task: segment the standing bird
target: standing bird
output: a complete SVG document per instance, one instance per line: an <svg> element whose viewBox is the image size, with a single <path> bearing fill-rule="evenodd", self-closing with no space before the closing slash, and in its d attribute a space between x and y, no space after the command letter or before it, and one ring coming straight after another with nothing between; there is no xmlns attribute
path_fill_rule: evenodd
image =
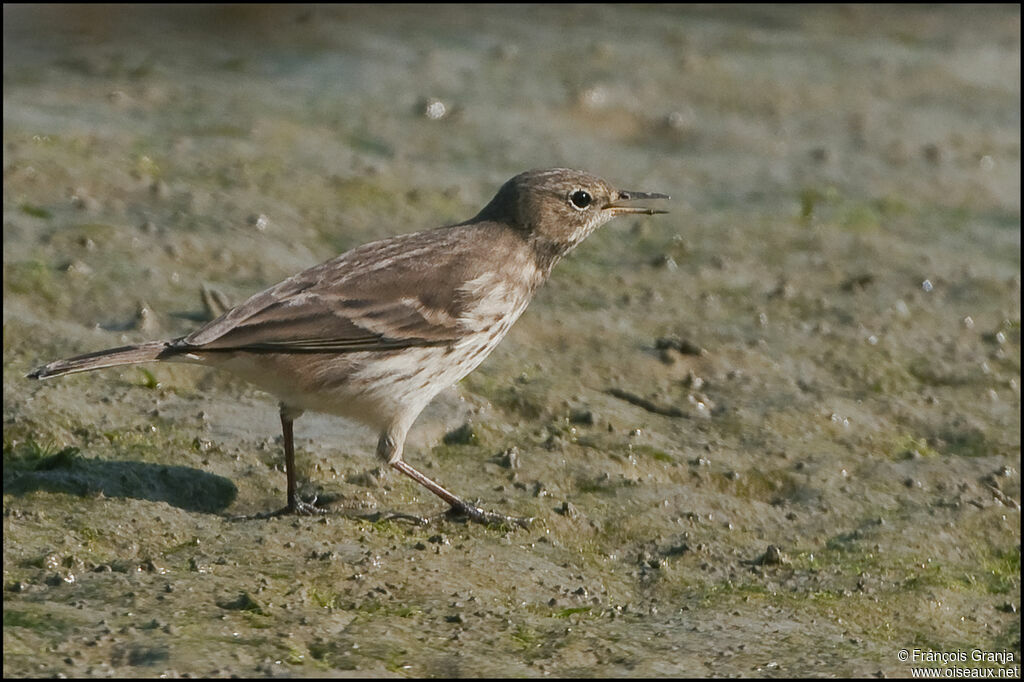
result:
<svg viewBox="0 0 1024 682"><path fill-rule="evenodd" d="M309 514L323 511L297 496L292 422L308 410L352 418L378 430L377 456L446 501L453 511L479 523L511 522L525 525L529 521L488 512L457 497L406 463L402 456L407 432L424 407L441 391L474 370L499 343L549 275L554 265L594 230L619 214L658 214L666 211L631 204L637 199L667 199L668 195L617 190L598 177L571 169L529 170L510 179L475 217L463 223L384 239L366 244L299 273L255 295L187 336L105 350L51 362L26 375L38 379L114 366L153 361L189 362L227 370L279 398L287 481L287 506L275 513Z"/></svg>

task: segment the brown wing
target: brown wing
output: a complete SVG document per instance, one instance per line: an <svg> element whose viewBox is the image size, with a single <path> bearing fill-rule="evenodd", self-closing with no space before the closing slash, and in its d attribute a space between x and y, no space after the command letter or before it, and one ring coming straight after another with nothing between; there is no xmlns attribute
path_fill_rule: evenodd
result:
<svg viewBox="0 0 1024 682"><path fill-rule="evenodd" d="M256 295L178 342L180 351L196 350L211 351L244 350L258 352L348 352L398 349L413 346L452 344L459 336L459 318L465 304L458 287L473 276L482 263L466 254L467 246L478 240L466 240L466 228L455 227L405 235L367 244L300 273Z"/></svg>

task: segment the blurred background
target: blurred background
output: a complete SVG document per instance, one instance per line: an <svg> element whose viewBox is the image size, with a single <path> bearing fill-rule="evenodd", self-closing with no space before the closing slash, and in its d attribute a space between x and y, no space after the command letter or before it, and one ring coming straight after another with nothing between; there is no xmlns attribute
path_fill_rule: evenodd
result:
<svg viewBox="0 0 1024 682"><path fill-rule="evenodd" d="M1020 6L629 6L245 6L5 5L3 10L4 628L4 675L390 675L445 676L910 675L899 649L1020 651ZM494 355L420 417L406 448L410 463L488 508L541 519L530 532L352 519L340 512L438 511L416 484L371 475L374 435L339 419L308 414L295 427L306 489L331 499L339 513L323 519L227 520L279 505L284 487L275 405L267 395L210 371L176 366L116 369L39 384L21 378L35 365L75 353L187 333L222 307L367 240L467 220L518 171L551 165L584 169L625 188L671 194L670 215L609 223L566 259Z"/></svg>

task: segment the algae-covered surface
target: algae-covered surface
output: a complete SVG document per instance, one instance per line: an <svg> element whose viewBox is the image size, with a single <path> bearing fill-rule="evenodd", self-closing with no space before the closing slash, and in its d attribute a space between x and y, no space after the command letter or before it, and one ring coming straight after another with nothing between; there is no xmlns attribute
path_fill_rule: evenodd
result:
<svg viewBox="0 0 1024 682"><path fill-rule="evenodd" d="M3 7L4 676L755 676L910 675L912 663L945 653L962 670L1020 665L1020 7L657 7L600 5L543 7ZM485 527L442 518L424 527L386 515L442 512L433 495L399 475L376 471L375 434L339 418L309 414L295 423L303 492L330 503L325 517L252 518L284 504L283 454L273 398L212 369L162 364L110 369L35 383L22 375L55 357L187 333L219 308L362 242L469 218L512 174L545 165L582 168L628 189L670 193L670 215L616 220L597 232L564 261L502 344L478 370L440 396L412 429L405 457L428 475L489 509L538 519L530 530Z"/></svg>

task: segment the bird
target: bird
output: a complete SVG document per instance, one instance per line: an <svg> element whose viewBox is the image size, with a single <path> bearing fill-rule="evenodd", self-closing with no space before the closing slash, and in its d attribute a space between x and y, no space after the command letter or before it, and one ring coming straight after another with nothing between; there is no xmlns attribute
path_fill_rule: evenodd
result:
<svg viewBox="0 0 1024 682"><path fill-rule="evenodd" d="M668 199L667 194L620 190L591 173L564 168L532 169L511 177L473 218L457 224L394 236L361 245L263 290L194 331L178 338L118 347L50 362L31 371L27 378L41 379L110 367L156 361L192 363L229 371L278 399L288 492L286 507L266 515L323 513L323 508L298 496L292 425L306 410L349 418L373 428L379 435L376 452L381 461L417 482L449 504L448 513L480 523L528 526L531 520L486 511L452 493L408 464L403 457L407 432L423 409L438 393L473 371L507 334L557 263L597 228L617 216L662 214L668 211L635 203L639 200Z"/></svg>

